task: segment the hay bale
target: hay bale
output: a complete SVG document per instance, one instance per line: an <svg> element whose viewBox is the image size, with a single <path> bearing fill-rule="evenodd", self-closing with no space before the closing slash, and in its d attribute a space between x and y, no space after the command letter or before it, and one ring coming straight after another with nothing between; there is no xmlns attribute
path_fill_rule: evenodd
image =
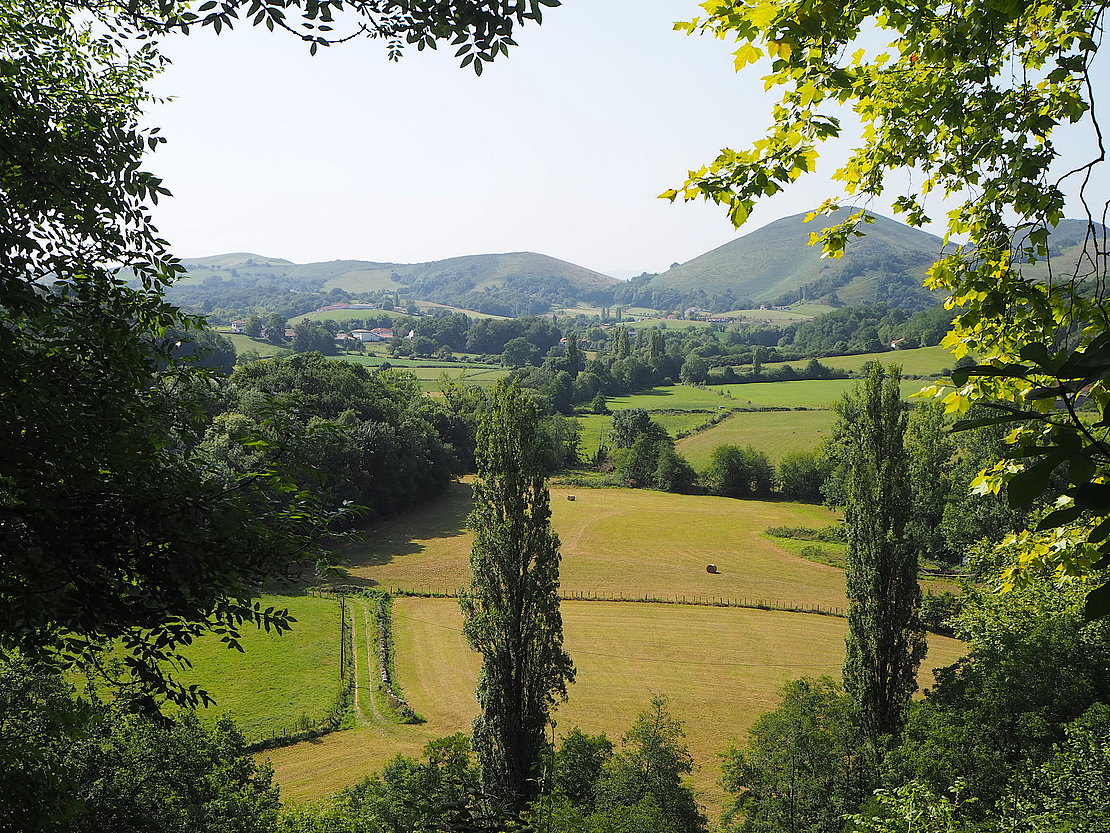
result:
<svg viewBox="0 0 1110 833"><path fill-rule="evenodd" d="M574 501L576 500L576 496L574 495L567 495L567 500L570 501Z"/></svg>
<svg viewBox="0 0 1110 833"><path fill-rule="evenodd" d="M709 564L706 568L707 573L714 574L720 574L717 565L713 564Z"/></svg>

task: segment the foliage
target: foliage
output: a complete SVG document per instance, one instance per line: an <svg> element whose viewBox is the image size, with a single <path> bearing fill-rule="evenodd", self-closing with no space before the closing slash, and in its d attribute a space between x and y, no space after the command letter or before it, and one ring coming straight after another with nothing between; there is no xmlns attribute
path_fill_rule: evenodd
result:
<svg viewBox="0 0 1110 833"><path fill-rule="evenodd" d="M397 755L380 772L320 803L283 808L276 833L327 833L338 829L398 833L412 833L432 829L445 829L454 809L466 803L470 793L477 790L478 774L471 752L469 740L461 733L430 741L424 748L422 760Z"/></svg>
<svg viewBox="0 0 1110 833"><path fill-rule="evenodd" d="M212 833L229 830L256 833L272 830L279 801L268 767L257 765L245 750L243 740L231 723L223 719L208 731L189 713L173 723L135 715L134 706L123 699L104 704L94 699L76 699L76 692L58 676L36 672L21 664L5 666L0 674L3 703L0 740L5 756L0 795L5 829L83 832L107 830L130 831L164 830L170 833Z"/></svg>
<svg viewBox="0 0 1110 833"><path fill-rule="evenodd" d="M251 449L241 447L245 438L281 439L283 455L274 463L299 482L309 482L335 509L353 503L362 506L365 521L386 517L440 494L460 465L451 448L457 442L463 455L470 453L466 421L423 394L412 374L393 370L372 371L354 363L328 361L316 352L237 367L222 401L222 409L206 432L203 448L215 466L238 473L258 464Z"/></svg>
<svg viewBox="0 0 1110 833"><path fill-rule="evenodd" d="M793 451L785 454L779 462L777 477L777 487L780 495L794 500L817 503L823 499L823 486L827 475L828 463L821 451Z"/></svg>
<svg viewBox="0 0 1110 833"><path fill-rule="evenodd" d="M318 352L324 355L336 355L338 351L332 333L322 326L311 322L299 322L293 327L294 333L292 348L295 353Z"/></svg>
<svg viewBox="0 0 1110 833"><path fill-rule="evenodd" d="M638 407L615 411L612 416L612 427L608 438L614 448L631 448L634 443L640 436L647 435L656 438L666 437L666 432L656 423L651 419L646 410Z"/></svg>
<svg viewBox="0 0 1110 833"><path fill-rule="evenodd" d="M846 580L849 603L849 632L844 670L845 687L857 703L862 727L872 741L899 731L904 710L916 686L916 672L926 648L920 617L921 590L917 580L918 559L906 535L911 500L907 456L903 445L907 416L901 397L899 372L888 373L876 362L866 379L836 405L840 421L837 427L840 454L848 564Z"/></svg>
<svg viewBox="0 0 1110 833"><path fill-rule="evenodd" d="M1090 193L1092 172L1106 158L1095 110L1094 61L1101 44L1106 2L983 5L964 1L930 9L912 9L884 0L865 0L831 11L801 2L743 4L722 0L706 4L707 17L679 27L738 39L737 69L768 56L772 66L766 84L783 92L767 136L748 151L725 150L711 165L694 171L684 186L663 196L704 197L726 205L735 224L743 223L757 198L775 193L814 167L818 143L841 135L840 107L850 106L863 127L857 146L835 175L853 199L863 202L883 194L891 172L913 170L912 184L893 204L916 227L930 222L928 196L934 190L956 203L946 203L946 239L963 238L967 244L948 250L929 271L928 286L950 293L949 307L960 309L945 343L959 359L971 352L981 363L953 374L957 389L945 397L948 409L961 414L978 401L996 409L992 420L1012 426L1012 449L976 483L982 492L1006 492L1013 507L1023 509L1039 496L1064 498L1058 512L1017 537L1022 555L1007 579L1009 585L1047 565L1062 578L1091 572L1107 564L1110 540L1110 492L1102 482L1110 466L1105 434L1110 398L1110 335L1103 301L1107 271L1105 227L1096 221L1099 200ZM1053 138L1057 131L1084 122L1092 148L1086 160L1066 160ZM835 256L870 218L861 210L819 235L826 252ZM1066 192L1073 181L1082 218L1067 256L1062 257ZM1110 613L1110 585L1102 585L1090 595L1089 615ZM1085 400L1097 407L1099 419L1087 425L1076 410ZM880 51L851 48L873 36L890 45ZM1065 469L1068 482L1062 493L1051 486L1050 474Z"/></svg>
<svg viewBox="0 0 1110 833"><path fill-rule="evenodd" d="M928 697L910 707L900 749L891 754L890 763L901 775L922 781L935 791L948 790L956 778L962 779L964 793L978 802L966 811L979 818L1003 804L1008 789L1024 784L1030 766L1040 766L1053 754L1054 746L1065 739L1065 727L1093 706L1110 703L1110 622L1085 623L1082 610L1086 588L1080 583L1058 588L1047 575L1001 596L993 592L1006 563L1014 556L1011 547L985 550L979 558L993 561L993 567L981 566L984 582L965 587L961 612L951 621L956 634L968 644L968 656L937 674L937 684Z"/></svg>
<svg viewBox="0 0 1110 833"><path fill-rule="evenodd" d="M937 402L925 402L912 410L908 416L905 434L905 446L908 457L907 475L911 489L912 511L906 525L906 534L917 549L920 559L948 559L948 552L942 524L949 496L956 485L950 482L950 463L955 451L955 445L951 440L945 423L943 406Z"/></svg>
<svg viewBox="0 0 1110 833"><path fill-rule="evenodd" d="M550 508L535 408L518 386L500 380L494 390L491 408L480 423L476 456L479 479L474 488L475 507L468 524L476 533L471 553L472 582L460 597L467 643L483 657L477 692L481 713L474 723L474 744L485 790L495 796L507 810L520 810L539 793L539 769L546 746L545 733L555 701L566 697L566 685L574 679L574 668L562 645L562 621L559 609L559 540L550 528Z"/></svg>
<svg viewBox="0 0 1110 833"><path fill-rule="evenodd" d="M645 800L649 800L658 808L663 824L657 830L678 833L694 833L705 828L705 821L690 790L682 782L682 777L691 772L693 762L682 740L684 734L681 723L670 715L666 698L655 696L649 709L642 713L631 728L622 738L621 749L607 762L595 787L598 809L618 814L630 808L643 807Z"/></svg>
<svg viewBox="0 0 1110 833"><path fill-rule="evenodd" d="M722 784L737 796L723 817L724 830L747 833L840 833L844 814L857 808L876 783L877 773L852 700L831 678L795 680L785 685L778 707L760 717L750 731L748 744L743 750L733 749L724 754Z"/></svg>
<svg viewBox="0 0 1110 833"><path fill-rule="evenodd" d="M567 734L553 755L551 793L567 798L575 807L591 812L597 804L597 784L607 763L612 759L614 747L605 735L590 736L575 728Z"/></svg>
<svg viewBox="0 0 1110 833"><path fill-rule="evenodd" d="M225 375L229 375L235 366L237 359L235 346L230 340L210 329L191 330L187 331L176 327L169 327L164 332L162 337L173 360L179 362L187 362L197 367L217 370Z"/></svg>
<svg viewBox="0 0 1110 833"><path fill-rule="evenodd" d="M522 337L518 337L507 342L504 347L501 360L503 365L516 368L535 364L539 352L534 345Z"/></svg>
<svg viewBox="0 0 1110 833"><path fill-rule="evenodd" d="M722 445L713 450L709 466L702 476L707 489L713 494L727 497L740 498L764 497L769 494L774 483L774 470L765 453L750 447L743 448L733 445Z"/></svg>

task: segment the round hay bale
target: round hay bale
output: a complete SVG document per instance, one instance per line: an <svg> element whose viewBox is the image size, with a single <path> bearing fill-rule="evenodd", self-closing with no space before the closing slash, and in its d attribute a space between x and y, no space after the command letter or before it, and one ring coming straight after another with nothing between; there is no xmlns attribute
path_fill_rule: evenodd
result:
<svg viewBox="0 0 1110 833"><path fill-rule="evenodd" d="M718 574L719 572L717 565L713 564L709 564L706 568L707 573L714 574Z"/></svg>
<svg viewBox="0 0 1110 833"><path fill-rule="evenodd" d="M576 500L576 496L574 495L567 495L567 500L570 501L574 501Z"/></svg>

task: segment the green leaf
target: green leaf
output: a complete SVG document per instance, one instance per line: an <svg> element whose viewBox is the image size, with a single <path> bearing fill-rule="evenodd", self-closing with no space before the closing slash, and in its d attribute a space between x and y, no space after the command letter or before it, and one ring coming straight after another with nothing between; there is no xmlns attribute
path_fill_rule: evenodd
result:
<svg viewBox="0 0 1110 833"><path fill-rule="evenodd" d="M1110 614L1110 581L1093 590L1087 595L1084 607L1084 616L1089 620L1094 620L1102 618Z"/></svg>
<svg viewBox="0 0 1110 833"><path fill-rule="evenodd" d="M1038 497L1042 495L1047 489L1051 473L1064 461L1058 456L1052 456L1033 465L1012 477L1006 485L1008 502L1011 508L1026 508Z"/></svg>
<svg viewBox="0 0 1110 833"><path fill-rule="evenodd" d="M1075 520L1082 514L1084 510L1077 506L1072 506L1054 511L1043 518L1036 527L1036 531L1043 531L1056 528L1067 524Z"/></svg>

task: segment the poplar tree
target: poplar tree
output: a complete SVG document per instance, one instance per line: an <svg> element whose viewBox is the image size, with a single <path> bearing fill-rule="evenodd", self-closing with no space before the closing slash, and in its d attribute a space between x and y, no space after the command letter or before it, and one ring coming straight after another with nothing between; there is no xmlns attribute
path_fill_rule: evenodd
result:
<svg viewBox="0 0 1110 833"><path fill-rule="evenodd" d="M575 672L570 658L563 648L562 623L559 607L559 539L550 526L549 494L545 484L544 451L536 407L518 385L500 381L494 390L491 408L479 424L476 457L478 480L474 488L476 506L468 522L475 535L471 556L472 580L460 597L464 620L464 634L471 647L483 656L476 696L481 710L473 725L473 744L481 770L483 788L509 812L520 812L539 792L539 767L546 748L545 732L556 701L564 699Z"/></svg>
<svg viewBox="0 0 1110 833"><path fill-rule="evenodd" d="M577 376L583 364L583 356L578 344L577 334L572 332L567 336L565 366L566 370L573 379Z"/></svg>
<svg viewBox="0 0 1110 833"><path fill-rule="evenodd" d="M847 538L847 593L850 605L846 658L843 673L845 687L858 706L864 731L873 739L900 731L904 710L917 686L916 672L927 647L920 618L921 592L917 579L917 552L906 536L911 507L908 458L904 445L907 417L900 390L900 369L892 368L888 374L880 363L874 363L866 379L838 403L838 432L843 445L842 490Z"/></svg>

